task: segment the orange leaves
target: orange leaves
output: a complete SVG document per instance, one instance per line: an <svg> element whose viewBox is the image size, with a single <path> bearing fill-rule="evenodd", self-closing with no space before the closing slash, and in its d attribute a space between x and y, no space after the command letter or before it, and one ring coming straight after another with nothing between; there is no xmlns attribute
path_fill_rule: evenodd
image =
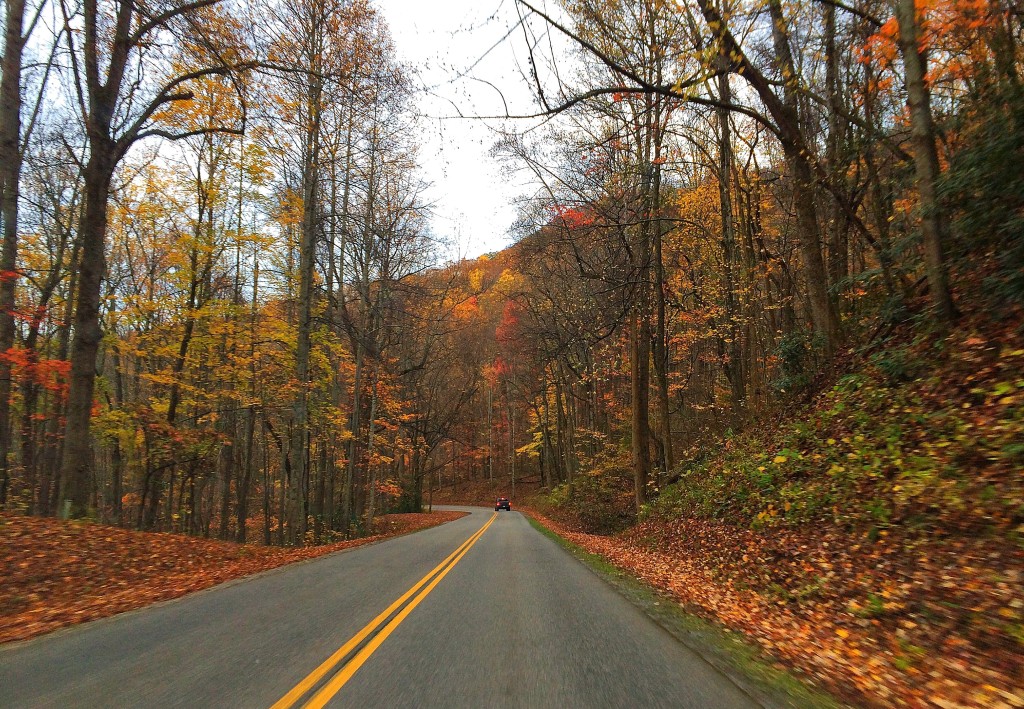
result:
<svg viewBox="0 0 1024 709"><path fill-rule="evenodd" d="M457 304L454 309L453 313L456 319L462 321L472 320L480 316L480 310L477 296L473 295Z"/></svg>
<svg viewBox="0 0 1024 709"><path fill-rule="evenodd" d="M567 229L572 230L580 229L594 224L596 220L595 216L589 209L585 208L566 207L561 205L556 205L548 208L549 213L552 215L552 221Z"/></svg>
<svg viewBox="0 0 1024 709"><path fill-rule="evenodd" d="M303 203L302 196L296 191L290 188L285 190L281 195L275 217L279 224L283 227L294 227L300 224L302 220L303 208Z"/></svg>
<svg viewBox="0 0 1024 709"><path fill-rule="evenodd" d="M978 66L993 59L983 35L997 20L993 4L983 0L916 0L921 28L920 46L930 59L929 83L933 84L944 79L966 79L978 70ZM871 36L859 50L859 61L864 64L873 64L884 71L892 70L899 56L899 31L896 19L892 16ZM878 78L878 83L868 89L883 92L892 90L895 82Z"/></svg>
<svg viewBox="0 0 1024 709"><path fill-rule="evenodd" d="M895 16L886 21L882 27L868 38L865 44L860 50L860 61L865 64L873 63L885 68L890 68L898 56L898 26Z"/></svg>
<svg viewBox="0 0 1024 709"><path fill-rule="evenodd" d="M39 358L37 352L20 347L12 347L3 354L4 359L11 364L14 378L19 379L28 379L49 391L58 392L66 392L67 384L67 379L70 372L70 362L66 360Z"/></svg>
<svg viewBox="0 0 1024 709"><path fill-rule="evenodd" d="M375 485L376 493L379 495L391 497L397 499L402 495L402 489L398 482L388 478L387 480L377 481Z"/></svg>

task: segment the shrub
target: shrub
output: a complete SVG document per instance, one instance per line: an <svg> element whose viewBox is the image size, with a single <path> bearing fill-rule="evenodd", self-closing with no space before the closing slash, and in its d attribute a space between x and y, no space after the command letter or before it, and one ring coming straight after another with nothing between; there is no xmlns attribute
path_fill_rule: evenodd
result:
<svg viewBox="0 0 1024 709"><path fill-rule="evenodd" d="M636 514L631 473L625 456L614 450L596 458L591 469L585 474L577 476L572 482L557 486L548 496L548 502L576 519L584 532L596 534L611 534L626 528L636 521Z"/></svg>

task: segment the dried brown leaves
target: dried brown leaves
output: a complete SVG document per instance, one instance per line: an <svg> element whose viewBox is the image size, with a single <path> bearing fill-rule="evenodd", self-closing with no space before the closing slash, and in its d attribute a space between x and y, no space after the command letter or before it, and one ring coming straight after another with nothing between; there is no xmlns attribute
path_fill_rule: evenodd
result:
<svg viewBox="0 0 1024 709"><path fill-rule="evenodd" d="M432 514L385 515L375 520L377 535L326 545L291 549L237 544L164 533L143 533L99 525L11 515L0 516L0 642L25 639L62 627L111 615L177 597L250 574L448 522L466 514L461 512L436 512Z"/></svg>

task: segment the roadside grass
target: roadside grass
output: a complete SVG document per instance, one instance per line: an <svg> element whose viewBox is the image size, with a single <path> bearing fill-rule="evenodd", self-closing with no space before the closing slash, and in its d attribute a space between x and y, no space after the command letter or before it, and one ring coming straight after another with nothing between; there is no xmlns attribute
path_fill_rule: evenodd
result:
<svg viewBox="0 0 1024 709"><path fill-rule="evenodd" d="M765 707L788 707L794 709L836 709L846 706L821 690L810 686L796 676L782 669L756 646L743 640L740 635L689 613L670 597L611 564L604 557L589 552L559 535L528 514L528 522L539 532L564 548L660 626L726 676Z"/></svg>

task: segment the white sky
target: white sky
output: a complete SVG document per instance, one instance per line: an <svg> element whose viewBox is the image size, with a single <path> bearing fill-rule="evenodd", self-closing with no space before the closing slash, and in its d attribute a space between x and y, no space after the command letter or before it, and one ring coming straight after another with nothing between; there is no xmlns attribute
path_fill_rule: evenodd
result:
<svg viewBox="0 0 1024 709"><path fill-rule="evenodd" d="M515 198L533 190L523 183L523 174L510 172L488 154L497 137L491 128L501 126L503 121L448 118L460 114L467 116L492 116L505 114L502 94L511 114L532 112L532 96L520 73L514 49L523 47L521 32L501 41L518 19L514 0L376 0L375 5L383 14L391 30L399 58L413 66L419 72L419 83L427 89L418 102L424 117L420 160L425 176L433 185L428 195L434 205L433 232L451 241L459 256L473 257L500 249L511 242L507 233L516 216ZM473 77L491 82L499 91Z"/></svg>

